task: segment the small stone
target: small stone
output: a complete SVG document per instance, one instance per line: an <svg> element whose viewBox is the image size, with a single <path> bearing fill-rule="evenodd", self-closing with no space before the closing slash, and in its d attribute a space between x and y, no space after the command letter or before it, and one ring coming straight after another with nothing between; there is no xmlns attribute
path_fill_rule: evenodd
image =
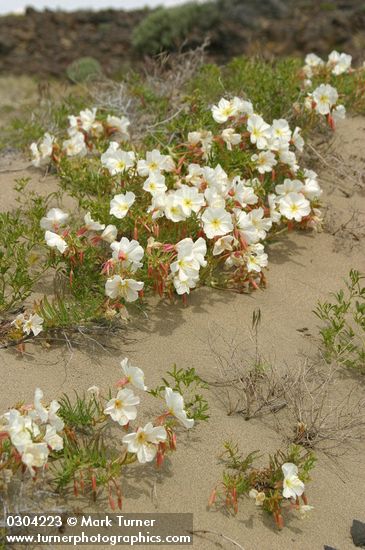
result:
<svg viewBox="0 0 365 550"><path fill-rule="evenodd" d="M353 541L355 545L355 546L365 548L365 523L358 520L353 520L353 523L351 529L351 533Z"/></svg>

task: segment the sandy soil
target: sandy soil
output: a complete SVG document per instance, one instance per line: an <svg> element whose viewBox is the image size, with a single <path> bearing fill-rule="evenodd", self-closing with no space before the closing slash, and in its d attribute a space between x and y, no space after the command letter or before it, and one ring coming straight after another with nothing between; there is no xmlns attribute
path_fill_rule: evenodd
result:
<svg viewBox="0 0 365 550"><path fill-rule="evenodd" d="M304 355L316 355L317 320L312 311L317 301L340 287L351 267L365 271L365 240L361 238L365 223L365 207L364 188L356 187L355 183L364 185L364 153L361 148L365 135L365 119L358 118L345 121L340 125L331 146L330 166L322 166L324 193L323 201L327 208L327 230L319 234L293 233L269 247L268 289L245 295L201 289L192 294L187 308L151 300L148 320L136 320L127 331L126 336L112 339L112 344L118 349L106 351L91 343L72 351L62 344L48 350L29 345L23 358L14 351L0 351L0 366L3 383L0 389L0 411L20 399L31 400L35 386L40 385L50 400L65 391L84 390L94 384L105 387L113 384L120 374L119 359L127 355L145 371L148 385L153 387L174 362L180 367L193 366L203 378L214 379L216 368L208 342L210 332L217 324L227 331L236 331L250 354L252 347L249 332L253 310L260 307L262 316L260 351L279 367L285 364L296 370ZM213 392L208 391L211 417L209 422L198 425L193 432L180 437L178 451L159 474L153 468L137 466L124 482L125 512L194 512L194 528L218 531L237 541L247 550L321 550L325 544L340 550L354 549L349 533L353 518L365 521L365 506L363 496L365 485L364 446L359 447L335 464L321 454L307 493L315 509L305 521L293 517L282 532L276 531L270 518L265 517L250 501L243 501L237 517L229 517L221 511L208 511L206 506L211 489L221 477L222 467L218 458L225 440L234 439L246 453L259 449L263 452L272 452L282 445L282 437L266 419L245 421L241 416L227 416L224 407ZM0 163L0 196L1 211L14 205L12 188L15 176L30 175L34 189L49 191L56 185L53 177L42 178L38 172L26 168L27 163L24 159L6 157ZM211 535L195 538L194 549L234 548L231 544ZM345 225L353 210L357 211L356 220ZM339 175L340 167L345 167L346 177ZM19 173L5 171L21 169ZM151 497L155 485L155 498Z"/></svg>

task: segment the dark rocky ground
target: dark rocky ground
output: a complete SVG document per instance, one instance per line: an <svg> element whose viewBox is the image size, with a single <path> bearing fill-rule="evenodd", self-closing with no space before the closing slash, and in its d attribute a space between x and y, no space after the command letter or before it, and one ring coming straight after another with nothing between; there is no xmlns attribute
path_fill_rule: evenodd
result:
<svg viewBox="0 0 365 550"><path fill-rule="evenodd" d="M312 51L325 55L334 48L352 54L357 61L362 61L365 44L365 2L358 0L337 0L324 2L319 0L233 0L233 4L223 16L220 22L211 29L208 55L219 62L224 61L235 55L260 53L264 55L300 55ZM132 29L148 14L147 9L130 12L107 10L97 12L81 11L70 13L46 11L42 13L29 8L24 16L8 16L0 18L0 73L64 76L66 67L74 60L84 56L91 56L97 59L107 74L122 70L125 65L144 61L131 46ZM195 45L202 42L204 38L196 27L187 38L187 44Z"/></svg>

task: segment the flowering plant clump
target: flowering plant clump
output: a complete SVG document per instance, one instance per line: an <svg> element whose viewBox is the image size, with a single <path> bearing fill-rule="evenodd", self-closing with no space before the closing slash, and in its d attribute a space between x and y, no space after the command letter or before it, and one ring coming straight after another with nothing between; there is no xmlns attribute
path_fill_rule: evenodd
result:
<svg viewBox="0 0 365 550"><path fill-rule="evenodd" d="M301 160L306 132L326 116L331 127L356 95L360 98L363 87L363 69L345 69L344 54L331 55L331 64L317 63L313 55L307 56L306 65L312 67L312 89L302 87L297 103L292 105L308 69L298 72L298 65L292 61L278 64L276 68L251 60L234 60L221 74L227 94L221 98L209 83L218 68L204 67L198 81L190 81L186 102L172 115L169 109L167 119L157 121L143 137L126 115L127 107L111 114L102 108L85 108L67 117L67 127L45 135L31 144L32 163L36 167L50 167L59 176L60 192L35 203L31 226L26 224L14 243L10 236L14 220L0 215L0 225L9 236L1 247L0 296L0 308L7 310L22 303L46 270L55 274L55 298L42 300L25 314L42 318L38 325L46 333L53 329L72 327L95 322L110 326L128 319L129 311L143 307L143 295L153 292L173 300L179 295L185 304L191 291L202 285L247 292L266 285L266 269L269 264L269 242L287 231L295 229L321 230L321 182L314 171L303 166ZM24 331L20 318L12 325L12 317L6 325L6 338L16 341L32 338L36 333ZM281 99L272 97L277 79L288 81L288 90ZM66 210L61 201L64 191L78 202L78 211ZM247 88L254 97L253 102L237 94ZM257 78L264 83L256 89L248 80ZM15 249L19 251L15 269L11 264ZM152 108L146 95L143 109ZM29 213L22 210L18 217L26 218ZM134 118L138 110L132 97Z"/></svg>
<svg viewBox="0 0 365 550"><path fill-rule="evenodd" d="M296 512L303 518L313 507L308 502L305 492L305 483L310 480L309 473L315 464L315 458L312 452L303 452L300 446L293 446L285 452L277 451L274 455L269 457L269 463L267 467L256 467L252 464L259 457L256 451L243 458L236 445L228 442L224 445L225 449L224 455L227 467L223 474L223 480L213 491L209 500L210 507L221 497L224 501L226 506L238 514L238 501L243 496L247 496L254 500L256 505L274 517L276 526L280 529L284 527L284 517L287 512Z"/></svg>
<svg viewBox="0 0 365 550"><path fill-rule="evenodd" d="M352 68L352 56L345 53L340 53L334 50L330 53L326 62L314 53L308 54L305 58L305 64L301 72L304 89L312 89L312 91L308 91L304 101L304 107L306 111L313 115L320 115L325 116L330 127L334 129L335 125L337 121L345 118L346 114L346 107L339 101L340 95L336 88L338 80L348 77L359 84L355 93L354 102L363 94L363 81L364 67L356 68ZM345 97L340 96L343 102Z"/></svg>
<svg viewBox="0 0 365 550"><path fill-rule="evenodd" d="M307 79L305 84L311 85L311 78L319 74L324 74L329 73L336 76L341 75L345 73L349 73L354 70L351 66L352 62L352 56L345 53L340 53L335 50L329 54L327 63L314 53L307 54L305 58L305 64L303 68L303 72Z"/></svg>
<svg viewBox="0 0 365 550"><path fill-rule="evenodd" d="M35 391L34 403L27 405L21 404L3 414L0 420L1 470L6 473L8 479L17 474L25 475L28 471L33 479L45 474L58 491L72 485L76 496L81 492L90 492L95 500L98 487L107 487L111 509L122 506L120 482L124 467L136 462L143 464L154 461L159 468L169 453L175 450L179 426L189 429L193 427L196 419L205 420L200 413L196 414L194 408L184 402L184 396L169 385L161 386L157 392L163 403L162 412L154 420L131 426L137 417L141 398L147 391L142 370L134 365L126 358L121 363L121 379L116 383L117 390L114 396L110 389L107 396L103 396L99 388L93 385L84 397L77 396L75 404L65 395L58 401L52 401L47 407L42 403L43 393L38 387ZM176 380L188 380L186 387L192 390L201 379L190 370L186 372L181 369ZM196 395L196 401L207 411L207 405L202 395ZM111 449L107 442L110 429L113 433L113 443L120 442ZM151 390L152 395L158 395Z"/></svg>
<svg viewBox="0 0 365 550"><path fill-rule="evenodd" d="M56 163L62 177L72 157L90 153L88 169L97 171L107 183L108 194L103 194L84 216L83 224L71 222L69 214L53 207L41 221L45 242L51 250L53 265L67 272L71 285L75 284L75 278L85 271L85 265L99 273L95 281L98 291L103 284L105 298L99 308L108 316L116 314L128 304L141 298L145 290L153 289L161 295L181 295L185 301L188 294L201 283L243 291L265 285L264 267L269 263L265 243L284 230L299 228L320 229L321 215L318 209L321 192L316 172L299 167L296 151L303 151L304 142L299 128L291 129L286 119L278 119L269 124L255 111L251 102L235 97L231 99L222 98L211 110L216 132L199 129L189 132L185 140L165 152L155 149L145 152L125 148L122 141L104 141L100 138L117 129L120 139L126 139L126 120L108 116L106 125L96 119L96 109L81 112L78 117L70 117L69 138L84 142L83 147L78 152L46 136L45 140L53 146L46 151L46 158ZM93 211L98 212L98 219L94 219Z"/></svg>

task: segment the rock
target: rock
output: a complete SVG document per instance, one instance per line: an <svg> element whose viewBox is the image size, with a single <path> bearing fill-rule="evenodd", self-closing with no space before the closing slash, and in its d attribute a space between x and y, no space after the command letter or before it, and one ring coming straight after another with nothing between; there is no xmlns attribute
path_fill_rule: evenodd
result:
<svg viewBox="0 0 365 550"><path fill-rule="evenodd" d="M358 520L353 520L353 523L351 529L351 535L355 546L362 548L365 548L365 523L362 522Z"/></svg>
<svg viewBox="0 0 365 550"><path fill-rule="evenodd" d="M272 55L295 55L303 57L304 53L315 50L318 55L326 56L333 48L351 54L355 61L363 62L365 15L362 0L332 0L325 2L312 0L217 0L222 16L219 22L209 30L210 42L208 60L224 62L236 55L261 53L268 57ZM151 10L146 9L127 12L122 10L103 10L95 12L82 10L71 13L46 10L41 12L29 7L23 16L11 15L0 18L0 73L65 77L67 67L76 60L85 57L92 57L98 61L107 75L129 64L134 66L145 62L133 49L131 43L133 30ZM186 43L191 47L201 44L205 38L197 26L186 38Z"/></svg>

